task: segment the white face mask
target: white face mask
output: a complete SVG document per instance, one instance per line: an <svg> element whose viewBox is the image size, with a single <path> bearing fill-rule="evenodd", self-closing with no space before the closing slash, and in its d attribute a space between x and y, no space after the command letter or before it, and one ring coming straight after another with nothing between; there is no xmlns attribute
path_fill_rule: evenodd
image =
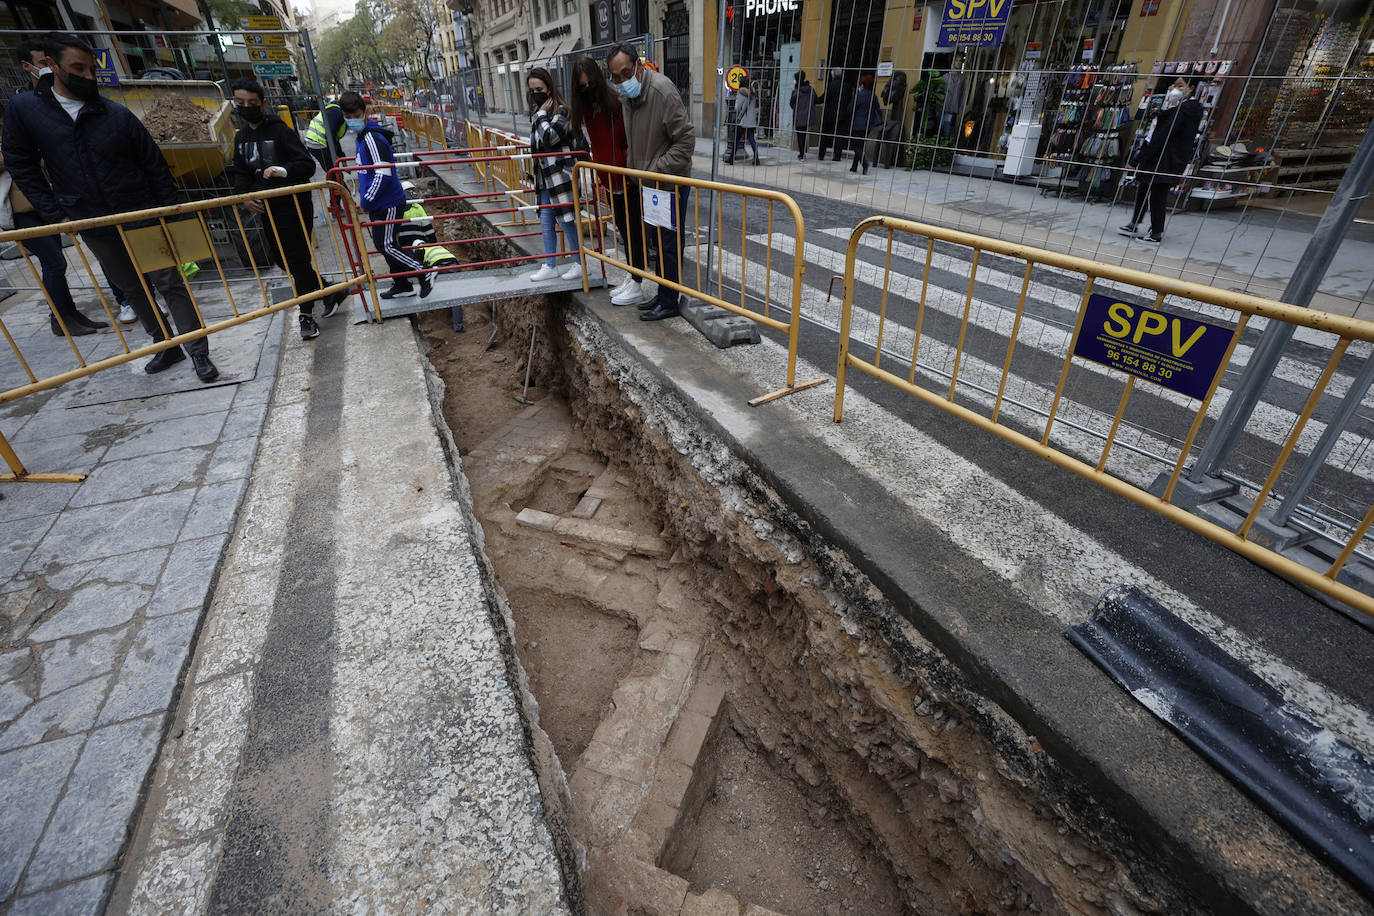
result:
<svg viewBox="0 0 1374 916"><path fill-rule="evenodd" d="M1184 90L1174 87L1169 90L1166 94L1165 105L1168 107L1173 107L1181 103L1186 94Z"/></svg>
<svg viewBox="0 0 1374 916"><path fill-rule="evenodd" d="M37 79L41 80L44 76L52 73L51 68L44 66L37 69L36 73L32 75ZM31 68L34 65L30 64Z"/></svg>

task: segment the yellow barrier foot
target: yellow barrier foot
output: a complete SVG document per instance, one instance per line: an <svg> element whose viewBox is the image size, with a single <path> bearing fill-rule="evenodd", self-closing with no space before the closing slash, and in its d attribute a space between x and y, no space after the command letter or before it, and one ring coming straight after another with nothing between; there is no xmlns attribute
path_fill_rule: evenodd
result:
<svg viewBox="0 0 1374 916"><path fill-rule="evenodd" d="M788 395L822 385L830 381L826 376L799 383L795 385L775 390L748 401L749 406L758 406L769 403Z"/></svg>
<svg viewBox="0 0 1374 916"><path fill-rule="evenodd" d="M6 473L0 475L0 482L81 482L86 479L86 475L82 474L54 473L26 473L20 474Z"/></svg>

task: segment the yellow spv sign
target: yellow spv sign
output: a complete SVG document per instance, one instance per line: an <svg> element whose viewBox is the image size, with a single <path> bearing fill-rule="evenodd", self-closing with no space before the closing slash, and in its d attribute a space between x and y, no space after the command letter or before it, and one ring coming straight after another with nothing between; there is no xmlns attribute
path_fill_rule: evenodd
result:
<svg viewBox="0 0 1374 916"><path fill-rule="evenodd" d="M945 0L937 44L942 47L968 46L975 47L999 47L1002 43L1013 5L1012 0Z"/></svg>

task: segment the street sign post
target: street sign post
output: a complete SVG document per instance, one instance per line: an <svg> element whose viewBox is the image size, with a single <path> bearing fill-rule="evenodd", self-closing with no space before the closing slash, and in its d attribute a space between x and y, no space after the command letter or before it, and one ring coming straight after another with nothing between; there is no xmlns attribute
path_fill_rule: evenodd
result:
<svg viewBox="0 0 1374 916"><path fill-rule="evenodd" d="M249 60L254 63L272 61L290 61L291 57L289 51L284 48L250 48L248 52Z"/></svg>

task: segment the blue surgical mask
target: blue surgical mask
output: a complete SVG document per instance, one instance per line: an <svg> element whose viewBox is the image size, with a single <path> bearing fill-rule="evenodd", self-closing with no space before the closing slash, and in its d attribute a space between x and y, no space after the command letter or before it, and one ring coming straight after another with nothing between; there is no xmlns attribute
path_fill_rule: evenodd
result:
<svg viewBox="0 0 1374 916"><path fill-rule="evenodd" d="M633 75L618 85L618 89L621 94L630 99L634 99L638 97L642 90L642 83L637 77Z"/></svg>
<svg viewBox="0 0 1374 916"><path fill-rule="evenodd" d="M363 118L345 118L345 123L348 129L354 132L361 132L364 128L367 120Z"/></svg>

